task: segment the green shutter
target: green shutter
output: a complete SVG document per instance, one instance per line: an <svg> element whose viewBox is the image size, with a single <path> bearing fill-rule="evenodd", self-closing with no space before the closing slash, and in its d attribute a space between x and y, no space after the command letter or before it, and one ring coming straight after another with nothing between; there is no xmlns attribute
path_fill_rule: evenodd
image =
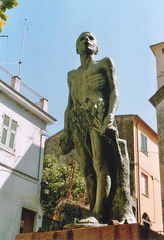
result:
<svg viewBox="0 0 164 240"><path fill-rule="evenodd" d="M5 114L4 115L2 130L1 143L5 145L7 147L11 149L14 149L15 138L17 127L17 121L16 121L9 117Z"/></svg>
<svg viewBox="0 0 164 240"><path fill-rule="evenodd" d="M9 147L13 149L14 148L14 144L15 134L11 133L10 137L9 146Z"/></svg>
<svg viewBox="0 0 164 240"><path fill-rule="evenodd" d="M17 122L16 121L12 119L11 128L13 131L16 131L17 127Z"/></svg>
<svg viewBox="0 0 164 240"><path fill-rule="evenodd" d="M4 120L3 124L8 127L9 127L10 118L6 115L4 116Z"/></svg>
<svg viewBox="0 0 164 240"><path fill-rule="evenodd" d="M147 137L145 136L141 133L141 148L143 152L147 154L148 153L147 148Z"/></svg>
<svg viewBox="0 0 164 240"><path fill-rule="evenodd" d="M1 141L1 143L5 145L6 143L7 135L7 131L4 127L3 129Z"/></svg>

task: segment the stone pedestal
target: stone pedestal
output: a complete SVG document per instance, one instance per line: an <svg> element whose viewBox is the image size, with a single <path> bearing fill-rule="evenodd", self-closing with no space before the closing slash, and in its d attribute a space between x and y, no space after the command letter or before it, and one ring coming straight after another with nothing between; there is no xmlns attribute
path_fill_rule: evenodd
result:
<svg viewBox="0 0 164 240"><path fill-rule="evenodd" d="M160 240L164 240L164 236L157 233L138 224L125 224L123 225L117 225L101 227L80 228L67 230L49 232L45 232L18 234L15 239L16 240L149 240L157 239Z"/></svg>

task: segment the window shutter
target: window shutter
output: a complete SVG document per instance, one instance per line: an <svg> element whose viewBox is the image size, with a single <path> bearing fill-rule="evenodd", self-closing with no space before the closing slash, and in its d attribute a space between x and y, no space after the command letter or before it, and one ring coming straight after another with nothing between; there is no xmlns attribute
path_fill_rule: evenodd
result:
<svg viewBox="0 0 164 240"><path fill-rule="evenodd" d="M6 115L4 115L4 120L3 124L8 127L9 127L10 117L9 117Z"/></svg>
<svg viewBox="0 0 164 240"><path fill-rule="evenodd" d="M4 127L2 133L1 143L5 145L6 144L7 136L7 131Z"/></svg>
<svg viewBox="0 0 164 240"><path fill-rule="evenodd" d="M10 137L9 146L9 147L13 149L14 147L15 134L11 133Z"/></svg>
<svg viewBox="0 0 164 240"><path fill-rule="evenodd" d="M2 144L6 145L7 141L8 132L10 121L10 117L6 115L4 115L3 124L2 128L3 126L1 141Z"/></svg>
<svg viewBox="0 0 164 240"><path fill-rule="evenodd" d="M147 148L147 137L141 133L141 150L145 153L147 154L148 153Z"/></svg>
<svg viewBox="0 0 164 240"><path fill-rule="evenodd" d="M17 122L16 121L12 119L11 128L13 131L16 131L17 127Z"/></svg>
<svg viewBox="0 0 164 240"><path fill-rule="evenodd" d="M1 140L0 142L8 148L10 148L10 150L14 150L15 140L16 133L17 127L18 126L17 121L16 121L5 114L4 117L3 121L2 130Z"/></svg>

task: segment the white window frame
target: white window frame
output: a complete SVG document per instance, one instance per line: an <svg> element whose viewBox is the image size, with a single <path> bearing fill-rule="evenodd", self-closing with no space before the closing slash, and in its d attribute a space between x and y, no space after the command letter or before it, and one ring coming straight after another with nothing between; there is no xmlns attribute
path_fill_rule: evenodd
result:
<svg viewBox="0 0 164 240"><path fill-rule="evenodd" d="M16 151L15 150L16 136L18 126L18 122L10 116L8 114L4 113L2 116L1 135L0 133L0 145L7 149L8 150L12 152ZM5 130L7 131L6 136L5 142L3 144L2 140L3 136L3 131ZM5 121L5 116L9 118L9 123L8 125L9 126L5 125L4 119ZM14 140L12 144L12 146L10 146L11 135L12 136L14 136ZM12 129L12 123L15 122L16 124L16 129Z"/></svg>
<svg viewBox="0 0 164 240"><path fill-rule="evenodd" d="M148 197L149 195L149 191L148 186L149 188L148 181L148 177L145 173L141 172L141 192L144 196Z"/></svg>

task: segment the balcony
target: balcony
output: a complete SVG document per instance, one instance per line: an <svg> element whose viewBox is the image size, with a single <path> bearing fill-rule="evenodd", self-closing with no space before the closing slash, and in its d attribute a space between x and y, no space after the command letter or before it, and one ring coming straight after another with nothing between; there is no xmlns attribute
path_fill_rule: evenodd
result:
<svg viewBox="0 0 164 240"><path fill-rule="evenodd" d="M43 96L38 93L24 82L18 77L13 74L5 68L4 67L0 65L0 80L1 80L5 83L11 87L16 91L23 95L23 96L29 100L44 111L47 112L48 108L48 100L43 97Z"/></svg>

